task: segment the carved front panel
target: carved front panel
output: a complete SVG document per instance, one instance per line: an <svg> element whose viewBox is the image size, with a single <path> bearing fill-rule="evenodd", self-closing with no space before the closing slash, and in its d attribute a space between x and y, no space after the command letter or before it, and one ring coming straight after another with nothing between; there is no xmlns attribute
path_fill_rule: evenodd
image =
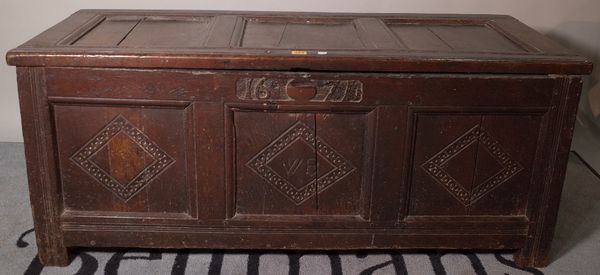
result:
<svg viewBox="0 0 600 275"><path fill-rule="evenodd" d="M363 158L365 138L365 118L364 114L350 115L334 114L328 115L308 113L269 113L245 111L236 111L233 118L235 130L236 166L235 190L236 194L236 214L245 215L264 215L268 214L289 215L360 215L364 207L363 177L364 173Z"/></svg>
<svg viewBox="0 0 600 275"><path fill-rule="evenodd" d="M522 165L502 149L502 145L480 124L476 124L459 138L421 165L421 167L443 186L462 203L466 206L473 204L479 199L511 178L523 169ZM487 173L493 175L488 177L482 182L460 182L454 179L445 169L454 158L459 158L463 151L469 152L468 148L473 146L477 148L476 157L475 161L479 161L479 158L486 158L490 160L491 168ZM486 173L486 170L482 170L477 172Z"/></svg>
<svg viewBox="0 0 600 275"><path fill-rule="evenodd" d="M148 108L93 106L55 105L55 114L61 173L61 178L65 210L75 211L126 212L147 212L162 216L166 213L193 214L193 188L188 170L186 110L182 108Z"/></svg>
<svg viewBox="0 0 600 275"><path fill-rule="evenodd" d="M140 130L133 125L120 114L95 136L78 150L70 159L77 164L101 184L123 200L127 201L145 187L160 173L173 163L174 159L167 154Z"/></svg>
<svg viewBox="0 0 600 275"><path fill-rule="evenodd" d="M417 114L410 200L410 215L525 215L533 158L536 151L538 132L541 116L526 114L521 115L449 114Z"/></svg>
<svg viewBox="0 0 600 275"><path fill-rule="evenodd" d="M314 129L302 122L298 121L252 158L246 165L267 182L279 190L285 196L298 205L339 181L355 170L353 165L319 137L315 136Z"/></svg>

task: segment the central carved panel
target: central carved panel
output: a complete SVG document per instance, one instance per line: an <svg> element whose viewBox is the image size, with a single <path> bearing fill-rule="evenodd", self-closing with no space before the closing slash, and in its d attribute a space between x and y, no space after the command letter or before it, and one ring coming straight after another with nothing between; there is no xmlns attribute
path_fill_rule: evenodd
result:
<svg viewBox="0 0 600 275"><path fill-rule="evenodd" d="M154 178L175 161L137 128L126 119L119 115L73 155L70 159L79 166L97 181L124 201L128 201L151 182Z"/></svg>
<svg viewBox="0 0 600 275"><path fill-rule="evenodd" d="M314 130L299 120L246 163L249 168L274 187L290 200L299 205L316 194L321 192L338 182L356 169L356 168L320 138L314 135Z"/></svg>

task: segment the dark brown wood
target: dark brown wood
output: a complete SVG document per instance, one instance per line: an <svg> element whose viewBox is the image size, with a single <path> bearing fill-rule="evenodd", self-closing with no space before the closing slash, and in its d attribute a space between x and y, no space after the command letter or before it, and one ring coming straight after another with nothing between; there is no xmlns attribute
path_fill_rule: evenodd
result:
<svg viewBox="0 0 600 275"><path fill-rule="evenodd" d="M42 83L43 75L43 69L37 68L17 68L17 76L23 129L30 129L24 131L25 151L30 193L30 200L34 222L34 226L38 248L38 256L41 262L59 266L66 266L70 262L67 249L64 243L64 236L61 231L60 218L62 208L60 204L60 197L53 194L58 194L59 186L55 156L56 149L52 136L47 133L52 133L50 107L46 99Z"/></svg>
<svg viewBox="0 0 600 275"><path fill-rule="evenodd" d="M118 246L170 248L289 249L514 249L516 262L522 266L546 266L556 219L581 84L581 76L590 72L591 64L510 17L491 15L336 14L310 13L150 11L83 10L7 54L7 63L18 66L18 79L31 199L40 259L46 265L68 265L68 246Z"/></svg>
<svg viewBox="0 0 600 275"><path fill-rule="evenodd" d="M301 69L308 70L399 72L514 73L545 74L588 74L591 70L591 62L579 57L509 16L487 15L356 14L239 12L145 11L82 10L46 32L7 54L8 64L19 66L36 66L109 67L277 70Z"/></svg>
<svg viewBox="0 0 600 275"><path fill-rule="evenodd" d="M560 103L557 107L552 122L554 129L559 129L556 134L546 136L551 147L547 155L549 162L544 168L546 173L538 193L529 214L535 222L530 228L527 244L524 248L516 252L514 257L517 264L524 266L547 266L551 261L549 253L556 223L562 190L562 186L565 176L570 148L582 85L582 79L564 78L557 83L554 93Z"/></svg>

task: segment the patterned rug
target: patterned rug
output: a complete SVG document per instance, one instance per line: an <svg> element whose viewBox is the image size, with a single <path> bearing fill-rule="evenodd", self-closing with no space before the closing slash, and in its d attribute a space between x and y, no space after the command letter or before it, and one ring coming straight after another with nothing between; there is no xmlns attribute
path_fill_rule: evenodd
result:
<svg viewBox="0 0 600 275"><path fill-rule="evenodd" d="M252 251L112 249L98 250L83 249L72 251L74 259L69 267L43 267L38 259L28 200L22 143L0 143L0 274L299 274L319 275L323 274L512 274L600 274L600 181L576 155L572 154L568 170L567 183L564 191L552 256L553 262L549 267L541 269L532 268L522 269L515 266L510 253L475 253L468 251L432 251L410 252L385 251L375 252L298 252Z"/></svg>

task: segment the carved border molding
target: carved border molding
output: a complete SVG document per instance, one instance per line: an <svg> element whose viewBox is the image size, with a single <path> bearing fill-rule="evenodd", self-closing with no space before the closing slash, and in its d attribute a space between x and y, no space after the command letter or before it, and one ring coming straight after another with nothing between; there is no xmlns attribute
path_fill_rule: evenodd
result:
<svg viewBox="0 0 600 275"><path fill-rule="evenodd" d="M308 101L313 102L346 102L357 103L362 101L363 97L363 82L356 80L319 80L305 79L283 78L269 78L263 77L261 78L240 78L236 83L236 94L239 99L253 101L263 100L276 101L295 101L287 94L287 89L290 84L295 81L306 83L315 88L316 93L314 97Z"/></svg>
<svg viewBox="0 0 600 275"><path fill-rule="evenodd" d="M522 170L523 166L516 161L507 153L502 148L497 140L492 137L482 126L476 125L441 151L421 165L423 169L465 206L472 204L500 185L508 180ZM488 152L503 168L503 169L487 179L482 183L475 186L472 190L468 190L443 169L444 165L470 145L478 141Z"/></svg>
<svg viewBox="0 0 600 275"><path fill-rule="evenodd" d="M123 116L119 115L109 123L96 135L73 155L70 159L106 188L111 191L121 199L127 201L133 197L141 190L145 187L159 174L175 161L153 142L140 130L134 126L126 119ZM154 160L151 164L147 165L141 172L128 183L122 184L115 179L107 172L102 169L90 159L105 146L120 132L122 132L149 154Z"/></svg>

